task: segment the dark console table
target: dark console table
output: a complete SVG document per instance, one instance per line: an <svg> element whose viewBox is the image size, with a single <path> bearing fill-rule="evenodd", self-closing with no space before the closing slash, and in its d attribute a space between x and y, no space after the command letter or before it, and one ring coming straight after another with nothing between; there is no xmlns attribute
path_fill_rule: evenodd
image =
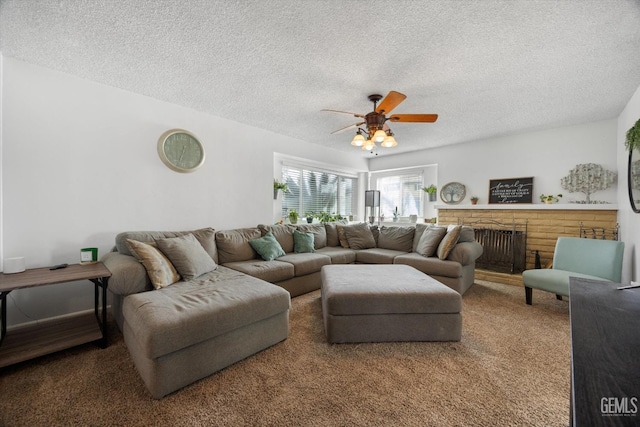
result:
<svg viewBox="0 0 640 427"><path fill-rule="evenodd" d="M577 278L570 278L570 308L572 351L571 377L571 424L578 427L585 426L640 426L640 288L617 290L622 284Z"/></svg>

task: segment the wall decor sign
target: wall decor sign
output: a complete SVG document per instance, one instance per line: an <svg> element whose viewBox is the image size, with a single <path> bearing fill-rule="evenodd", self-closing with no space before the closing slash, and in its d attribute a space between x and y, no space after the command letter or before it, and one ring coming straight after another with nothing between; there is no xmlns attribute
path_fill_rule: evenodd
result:
<svg viewBox="0 0 640 427"><path fill-rule="evenodd" d="M490 179L489 188L489 204L522 203L532 203L533 189L533 177L522 177L520 178L498 179Z"/></svg>

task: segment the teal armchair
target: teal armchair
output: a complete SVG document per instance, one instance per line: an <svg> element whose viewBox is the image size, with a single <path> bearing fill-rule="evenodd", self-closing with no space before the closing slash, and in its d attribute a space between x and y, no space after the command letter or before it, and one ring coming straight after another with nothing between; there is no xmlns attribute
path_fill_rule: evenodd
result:
<svg viewBox="0 0 640 427"><path fill-rule="evenodd" d="M562 299L562 296L569 296L569 277L577 277L616 282L620 282L621 278L624 249L624 242L570 237L561 237L557 239L553 260L553 267L549 269L539 269L525 270L522 275L525 291L526 304L532 305L532 288L555 293L558 299Z"/></svg>

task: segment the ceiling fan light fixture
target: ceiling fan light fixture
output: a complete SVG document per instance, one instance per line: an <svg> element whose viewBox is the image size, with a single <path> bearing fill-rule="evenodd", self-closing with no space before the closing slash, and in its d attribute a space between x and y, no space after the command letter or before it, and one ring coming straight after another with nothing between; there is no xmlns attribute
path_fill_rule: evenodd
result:
<svg viewBox="0 0 640 427"><path fill-rule="evenodd" d="M395 114L390 116L386 116L406 99L406 95L395 91L391 91L384 97L378 94L369 95L368 98L373 104L373 111L366 114L361 114L338 110L328 109L321 110L331 112L347 114L364 120L335 131L332 134L338 133L350 129L357 128L357 132L351 142L352 146L360 147L364 150L373 152L377 147L378 142L381 147L390 148L398 146L392 131L388 127L387 122L398 123L396 122L413 123L434 123L438 118L438 114ZM363 124L364 128L360 128Z"/></svg>
<svg viewBox="0 0 640 427"><path fill-rule="evenodd" d="M366 140L366 141L362 147L363 150L368 151L369 151L375 148L376 147L376 143L372 140L370 139Z"/></svg>
<svg viewBox="0 0 640 427"><path fill-rule="evenodd" d="M351 142L351 145L359 147L363 146L364 142L365 144L365 139L360 129L359 129Z"/></svg>
<svg viewBox="0 0 640 427"><path fill-rule="evenodd" d="M387 135L384 130L380 129L374 133L372 138L374 142L378 143L382 143Z"/></svg>
<svg viewBox="0 0 640 427"><path fill-rule="evenodd" d="M391 132L390 131L386 137L385 137L383 142L381 144L382 147L390 148L398 145L397 141L396 141Z"/></svg>

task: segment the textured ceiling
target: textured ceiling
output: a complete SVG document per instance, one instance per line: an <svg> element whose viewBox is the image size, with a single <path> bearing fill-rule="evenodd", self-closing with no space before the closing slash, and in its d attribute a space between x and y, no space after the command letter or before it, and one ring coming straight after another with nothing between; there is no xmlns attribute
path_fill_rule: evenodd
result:
<svg viewBox="0 0 640 427"><path fill-rule="evenodd" d="M358 120L351 116L319 111L325 108L366 114L373 108L366 95L396 90L408 96L392 113L439 113L435 124L396 123L391 126L399 143L398 148L378 149L380 155L403 152L515 133L613 118L620 113L640 83L640 0L456 0L443 1L247 0L240 1L182 0L0 0L0 51L5 55L289 136L341 150L356 151L349 143L354 133L329 134Z"/></svg>

